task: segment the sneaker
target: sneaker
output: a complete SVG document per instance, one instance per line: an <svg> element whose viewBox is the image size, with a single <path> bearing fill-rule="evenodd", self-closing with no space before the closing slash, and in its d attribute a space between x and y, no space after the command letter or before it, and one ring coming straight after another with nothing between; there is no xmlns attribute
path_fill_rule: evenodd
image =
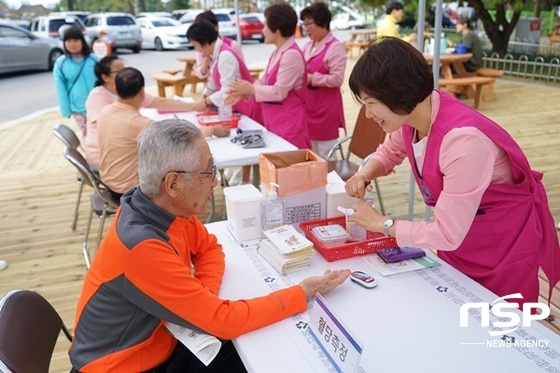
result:
<svg viewBox="0 0 560 373"><path fill-rule="evenodd" d="M5 260L0 260L0 271L5 269L6 267L7 269L8 264Z"/></svg>

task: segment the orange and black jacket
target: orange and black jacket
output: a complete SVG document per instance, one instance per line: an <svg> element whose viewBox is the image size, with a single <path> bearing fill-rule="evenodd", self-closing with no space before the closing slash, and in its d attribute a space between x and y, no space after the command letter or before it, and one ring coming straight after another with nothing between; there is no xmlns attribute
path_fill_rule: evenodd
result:
<svg viewBox="0 0 560 373"><path fill-rule="evenodd" d="M121 206L87 273L77 308L74 340L69 351L70 359L74 368L82 372L125 371L145 371L158 366L170 356L177 342L164 326L164 321L206 332L222 339L230 339L280 320L306 309L305 296L301 287L295 286L253 299L232 301L220 299L218 294L225 267L223 251L215 236L208 233L203 224L194 216L187 219L173 216L153 203L136 188L122 196Z"/></svg>

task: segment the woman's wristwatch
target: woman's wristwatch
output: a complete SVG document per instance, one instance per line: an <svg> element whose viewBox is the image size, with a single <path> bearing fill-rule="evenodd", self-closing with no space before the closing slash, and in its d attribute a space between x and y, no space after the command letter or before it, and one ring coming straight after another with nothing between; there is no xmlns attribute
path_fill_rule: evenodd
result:
<svg viewBox="0 0 560 373"><path fill-rule="evenodd" d="M383 227L383 234L390 237L389 230L394 224L395 222L395 220L391 218L389 218L384 222Z"/></svg>

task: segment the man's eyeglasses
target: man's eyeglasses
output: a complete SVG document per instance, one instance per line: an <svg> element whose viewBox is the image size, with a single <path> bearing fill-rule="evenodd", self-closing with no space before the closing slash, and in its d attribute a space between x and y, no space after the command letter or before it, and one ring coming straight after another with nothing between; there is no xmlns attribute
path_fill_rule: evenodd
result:
<svg viewBox="0 0 560 373"><path fill-rule="evenodd" d="M168 172L173 172L181 174L194 174L205 175L210 176L212 181L215 180L217 173L217 167L213 164L212 167L211 171L188 171L178 170L170 171Z"/></svg>
<svg viewBox="0 0 560 373"><path fill-rule="evenodd" d="M311 26L315 24L312 20L311 22L304 22L303 25L305 28L309 28Z"/></svg>

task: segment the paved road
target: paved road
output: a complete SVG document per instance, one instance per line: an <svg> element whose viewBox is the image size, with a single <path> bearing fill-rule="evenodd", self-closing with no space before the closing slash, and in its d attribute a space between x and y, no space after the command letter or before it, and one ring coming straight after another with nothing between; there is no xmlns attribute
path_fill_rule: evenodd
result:
<svg viewBox="0 0 560 373"><path fill-rule="evenodd" d="M53 80L51 72L27 72L15 74L0 75L0 123L12 121L39 111L58 106ZM167 68L178 68L182 65L175 59L179 56L190 53L194 55L195 51L165 51L161 52L144 50L138 54L133 54L126 50L118 50L119 54L127 66L132 66L138 68L145 75L147 88L156 84L151 78L152 74L158 73ZM248 42L242 46L245 59L248 65L260 62L266 62L274 48L272 45ZM335 35L341 40L345 40L349 37L347 31L336 31ZM308 41L308 38L302 38L297 41L301 45Z"/></svg>

